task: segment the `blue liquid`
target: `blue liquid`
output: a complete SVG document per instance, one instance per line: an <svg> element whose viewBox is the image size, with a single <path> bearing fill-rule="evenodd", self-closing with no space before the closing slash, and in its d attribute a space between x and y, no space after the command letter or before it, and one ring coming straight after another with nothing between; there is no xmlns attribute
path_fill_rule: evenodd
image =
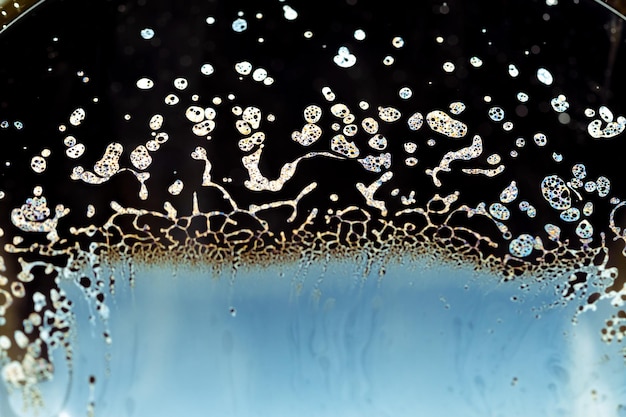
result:
<svg viewBox="0 0 626 417"><path fill-rule="evenodd" d="M606 315L599 311L583 313L575 327L571 322L576 306L546 308L555 298L550 287L533 289L517 303L509 299L520 294L517 283L498 284L495 277L444 267L437 268L394 266L381 281L375 273L365 279L348 264L332 264L318 283L322 270L318 265L301 274L294 268L241 271L232 283L228 277L216 279L197 271L179 271L174 278L172 269L139 269L134 290L119 282L116 296L110 298L112 343L108 348L101 337L101 324L89 322L90 312L85 301L76 302L77 333L72 377L68 379L62 357L57 359L55 381L42 384L47 403L59 406L63 417L84 415L89 398L89 375L97 376L94 393L96 416L360 416L623 416L626 385L623 360L616 344L602 344L597 330ZM60 404L66 392L68 402ZM19 397L10 400L19 406Z"/></svg>

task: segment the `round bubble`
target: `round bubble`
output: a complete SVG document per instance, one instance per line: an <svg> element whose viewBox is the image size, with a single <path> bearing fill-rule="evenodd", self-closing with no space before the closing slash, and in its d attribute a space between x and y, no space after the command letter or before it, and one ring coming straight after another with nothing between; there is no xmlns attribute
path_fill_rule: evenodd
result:
<svg viewBox="0 0 626 417"><path fill-rule="evenodd" d="M546 85L551 85L553 82L553 78L552 74L546 69L544 68L539 68L537 71L537 79L542 83Z"/></svg>
<svg viewBox="0 0 626 417"><path fill-rule="evenodd" d="M207 63L206 63L202 65L200 70L203 75L209 75L213 73L214 72L214 68L211 64Z"/></svg>
<svg viewBox="0 0 626 417"><path fill-rule="evenodd" d="M247 28L247 22L244 18L239 18L232 22L232 29L236 32L240 32L238 33L245 31Z"/></svg>
<svg viewBox="0 0 626 417"><path fill-rule="evenodd" d="M142 38L148 40L153 38L155 34L154 30L150 28L143 28L140 33Z"/></svg>
<svg viewBox="0 0 626 417"><path fill-rule="evenodd" d="M145 90L151 89L154 85L154 82L150 79L145 77L140 79L136 82L136 86L140 89Z"/></svg>

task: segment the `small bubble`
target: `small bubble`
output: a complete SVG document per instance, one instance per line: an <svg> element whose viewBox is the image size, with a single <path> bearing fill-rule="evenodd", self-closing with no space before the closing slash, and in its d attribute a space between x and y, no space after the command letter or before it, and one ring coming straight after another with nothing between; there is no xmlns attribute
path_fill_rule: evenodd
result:
<svg viewBox="0 0 626 417"><path fill-rule="evenodd" d="M517 67L513 64L509 64L508 69L509 75L513 78L515 78L519 76L519 71Z"/></svg>
<svg viewBox="0 0 626 417"><path fill-rule="evenodd" d="M596 114L594 110L590 108L586 108L584 112L585 116L589 118L596 116L594 115Z"/></svg>
<svg viewBox="0 0 626 417"><path fill-rule="evenodd" d="M387 66L389 66L393 64L395 60L394 59L392 56L386 56L383 60L383 64Z"/></svg>
<svg viewBox="0 0 626 417"><path fill-rule="evenodd" d="M354 33L354 38L357 40L361 41L365 39L366 37L366 33L361 29L357 29Z"/></svg>
<svg viewBox="0 0 626 417"><path fill-rule="evenodd" d="M178 179L175 182L168 187L168 192L172 195L179 195L182 191L184 186L182 181Z"/></svg>
<svg viewBox="0 0 626 417"><path fill-rule="evenodd" d="M263 18L263 14L259 12L260 13L258 13L254 16L258 19L262 19Z"/></svg>
<svg viewBox="0 0 626 417"><path fill-rule="evenodd" d="M435 38L436 42L440 44L444 42L444 38L440 36L439 36Z"/></svg>
<svg viewBox="0 0 626 417"><path fill-rule="evenodd" d="M490 103L492 100L491 96L487 95L483 97L483 99L486 103Z"/></svg>
<svg viewBox="0 0 626 417"><path fill-rule="evenodd" d="M24 126L24 124L20 121L14 121L13 126L14 124L15 129L20 130L22 130Z"/></svg>
<svg viewBox="0 0 626 417"><path fill-rule="evenodd" d="M264 80L267 76L267 72L265 69L261 68L256 68L258 69L255 69L252 75L253 80L260 82Z"/></svg>
<svg viewBox="0 0 626 417"><path fill-rule="evenodd" d="M203 75L209 75L213 74L214 70L214 68L211 64L207 63L204 63L201 67L201 69L200 70Z"/></svg>
<svg viewBox="0 0 626 417"><path fill-rule="evenodd" d="M235 64L235 71L241 75L249 75L252 70L252 65L250 62L246 61L242 61Z"/></svg>
<svg viewBox="0 0 626 417"><path fill-rule="evenodd" d="M179 102L179 98L174 94L170 94L166 96L164 100L166 104L170 105L174 105L178 103Z"/></svg>
<svg viewBox="0 0 626 417"><path fill-rule="evenodd" d="M285 19L290 21L294 20L298 17L298 13L291 7L287 5L283 5L283 11Z"/></svg>
<svg viewBox="0 0 626 417"><path fill-rule="evenodd" d="M482 66L483 65L483 61L479 58L475 56L474 56L470 58L470 64L475 67L477 68Z"/></svg>
<svg viewBox="0 0 626 417"><path fill-rule="evenodd" d="M505 114L504 110L500 107L491 107L488 111L488 115L490 119L496 122L502 121L504 118Z"/></svg>
<svg viewBox="0 0 626 417"><path fill-rule="evenodd" d="M400 89L399 94L400 98L405 99L405 100L410 98L412 95L413 94L411 89L408 87L404 87Z"/></svg>
<svg viewBox="0 0 626 417"><path fill-rule="evenodd" d="M431 138L427 140L427 145L431 147L434 147L436 144L436 140L432 138Z"/></svg>
<svg viewBox="0 0 626 417"><path fill-rule="evenodd" d="M443 68L445 72L450 73L454 71L455 67L455 65L451 62L446 62L443 64Z"/></svg>
<svg viewBox="0 0 626 417"><path fill-rule="evenodd" d="M418 159L414 157L409 157L405 159L405 164L410 167L417 165L418 161Z"/></svg>
<svg viewBox="0 0 626 417"><path fill-rule="evenodd" d="M216 20L213 16L209 16L208 18L207 16L206 22L208 25L212 25L214 24Z"/></svg>
<svg viewBox="0 0 626 417"><path fill-rule="evenodd" d="M148 40L153 38L155 34L154 30L150 28L143 28L140 33L142 38Z"/></svg>
<svg viewBox="0 0 626 417"><path fill-rule="evenodd" d="M517 95L517 97L518 101L523 102L527 102L529 98L529 97L526 93L522 92L518 92Z"/></svg>
<svg viewBox="0 0 626 417"><path fill-rule="evenodd" d="M337 194L331 194L329 197L331 201L335 202L338 201L339 197Z"/></svg>
<svg viewBox="0 0 626 417"><path fill-rule="evenodd" d="M341 46L338 50L337 55L333 56L333 60L339 67L346 68L352 67L356 62L356 57L350 52L349 48L345 46Z"/></svg>
<svg viewBox="0 0 626 417"><path fill-rule="evenodd" d="M495 165L499 163L500 163L501 159L500 155L496 154L492 154L487 158L487 162L491 165Z"/></svg>
<svg viewBox="0 0 626 417"><path fill-rule="evenodd" d="M554 152L553 151L552 156L553 160L556 162L561 162L563 160L563 156L561 154Z"/></svg>
<svg viewBox="0 0 626 417"><path fill-rule="evenodd" d="M327 87L323 87L321 91L327 101L334 101L336 97L335 94L330 87L326 86Z"/></svg>
<svg viewBox="0 0 626 417"><path fill-rule="evenodd" d="M552 74L546 69L544 68L539 68L537 71L537 79L542 83L546 85L551 85L553 82L553 78Z"/></svg>
<svg viewBox="0 0 626 417"><path fill-rule="evenodd" d="M394 37L392 40L392 45L396 48L402 48L404 45L404 41L402 37Z"/></svg>
<svg viewBox="0 0 626 417"><path fill-rule="evenodd" d="M519 148L521 148L525 146L526 142L524 138L520 137L516 139L515 145Z"/></svg>
<svg viewBox="0 0 626 417"><path fill-rule="evenodd" d="M233 20L232 27L233 31L240 33L246 30L247 28L247 22L244 18L239 18L234 21Z"/></svg>
<svg viewBox="0 0 626 417"><path fill-rule="evenodd" d="M151 89L154 85L154 82L150 79L145 77L140 79L136 82L136 86L140 89L145 90Z"/></svg>
<svg viewBox="0 0 626 417"><path fill-rule="evenodd" d="M536 133L533 138L533 139L537 145L542 147L546 145L547 143L547 138L545 134L541 133Z"/></svg>
<svg viewBox="0 0 626 417"><path fill-rule="evenodd" d="M5 129L6 129L10 126L9 122L5 120L5 121L0 122L0 128Z"/></svg>
<svg viewBox="0 0 626 417"><path fill-rule="evenodd" d="M368 102L364 101L360 101L359 103L359 107L363 110L367 110L369 107L370 106Z"/></svg>
<svg viewBox="0 0 626 417"><path fill-rule="evenodd" d="M503 129L506 131L510 131L512 130L514 126L512 122L508 121L503 124Z"/></svg>
<svg viewBox="0 0 626 417"><path fill-rule="evenodd" d="M313 34L311 31L305 31L304 34L303 34L306 39L308 39L312 38Z"/></svg>
<svg viewBox="0 0 626 417"><path fill-rule="evenodd" d="M182 90L186 89L188 85L188 81L184 78L176 78L174 81L174 85L176 89Z"/></svg>

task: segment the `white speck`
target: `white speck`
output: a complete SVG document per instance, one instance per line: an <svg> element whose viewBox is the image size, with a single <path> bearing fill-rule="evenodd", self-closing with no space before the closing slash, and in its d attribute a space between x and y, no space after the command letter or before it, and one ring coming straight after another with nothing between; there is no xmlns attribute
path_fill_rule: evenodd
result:
<svg viewBox="0 0 626 417"><path fill-rule="evenodd" d="M361 41L365 39L366 37L366 33L361 29L357 29L354 33L354 38L357 40Z"/></svg>
<svg viewBox="0 0 626 417"><path fill-rule="evenodd" d="M213 16L209 16L208 18L207 16L206 22L208 25L212 25L214 24L216 20Z"/></svg>

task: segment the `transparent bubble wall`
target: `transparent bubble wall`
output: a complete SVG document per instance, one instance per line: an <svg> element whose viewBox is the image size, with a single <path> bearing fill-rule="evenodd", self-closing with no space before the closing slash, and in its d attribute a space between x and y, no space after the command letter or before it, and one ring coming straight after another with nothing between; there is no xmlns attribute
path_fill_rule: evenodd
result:
<svg viewBox="0 0 626 417"><path fill-rule="evenodd" d="M0 414L9 416L278 415L328 416L477 415L626 415L626 373L622 341L626 333L625 212L623 171L626 101L623 16L603 3L588 0L478 1L365 2L225 1L52 1L0 3L0 69Z"/></svg>

